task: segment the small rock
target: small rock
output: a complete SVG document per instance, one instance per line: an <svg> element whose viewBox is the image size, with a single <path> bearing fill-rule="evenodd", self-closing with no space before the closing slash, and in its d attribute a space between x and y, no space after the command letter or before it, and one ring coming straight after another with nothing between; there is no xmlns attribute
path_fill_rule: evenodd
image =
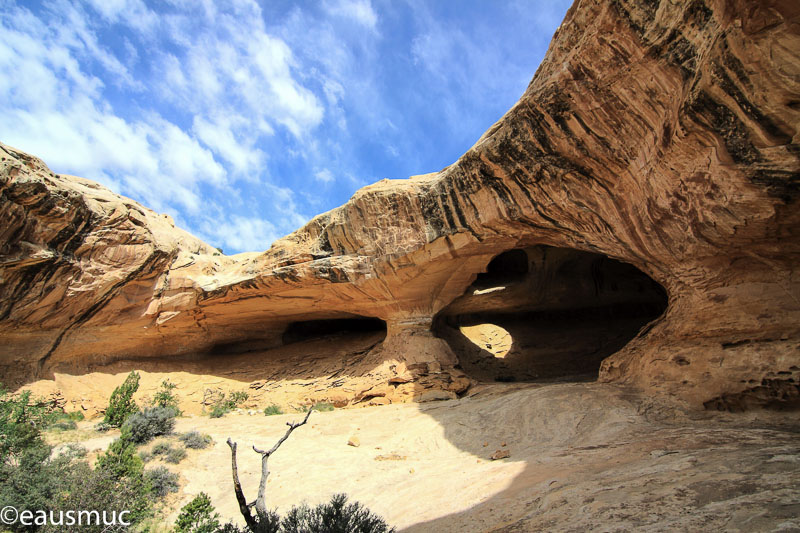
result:
<svg viewBox="0 0 800 533"><path fill-rule="evenodd" d="M368 401L368 405L371 406L389 405L391 402L388 398L384 397L374 397Z"/></svg>
<svg viewBox="0 0 800 533"><path fill-rule="evenodd" d="M491 460L497 460L506 458L510 457L510 453L509 450L505 449L497 449L490 457Z"/></svg>
<svg viewBox="0 0 800 533"><path fill-rule="evenodd" d="M432 401L438 401L456 399L457 395L453 392L439 389L435 389L431 390L428 390L420 394L416 399L417 402L420 403Z"/></svg>
<svg viewBox="0 0 800 533"><path fill-rule="evenodd" d="M507 444L505 441L501 443L501 447L506 447L507 445Z"/></svg>
<svg viewBox="0 0 800 533"><path fill-rule="evenodd" d="M355 436L351 436L347 443L349 446L358 447L360 446L360 440L358 436L354 435Z"/></svg>

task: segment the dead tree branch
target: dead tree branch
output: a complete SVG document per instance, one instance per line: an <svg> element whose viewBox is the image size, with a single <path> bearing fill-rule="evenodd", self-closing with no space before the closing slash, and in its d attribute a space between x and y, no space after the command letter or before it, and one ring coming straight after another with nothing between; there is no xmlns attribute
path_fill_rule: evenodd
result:
<svg viewBox="0 0 800 533"><path fill-rule="evenodd" d="M232 471L235 495L238 503L240 511L243 516L248 527L253 531L258 531L258 520L262 517L267 515L267 511L265 499L266 485L269 474L268 461L269 457L273 454L295 429L307 423L313 408L310 408L302 422L297 423L287 422L289 428L284 435L270 450L263 451L253 446L253 450L262 456L262 469L258 492L256 500L248 504L245 497L239 480L236 453L237 453L237 443L228 438L227 443L231 449ZM254 517L251 510L255 506L256 511L256 516Z"/></svg>

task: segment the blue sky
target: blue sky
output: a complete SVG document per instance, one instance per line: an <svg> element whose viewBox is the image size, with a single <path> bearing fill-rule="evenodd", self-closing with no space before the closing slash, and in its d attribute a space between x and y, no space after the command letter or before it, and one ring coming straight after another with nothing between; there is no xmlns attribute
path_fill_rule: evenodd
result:
<svg viewBox="0 0 800 533"><path fill-rule="evenodd" d="M310 3L279 0L158 0L17 1L0 1L0 141L43 158L53 171L94 179L156 211L172 214L177 224L228 253L265 250L276 239L295 230L312 217L346 202L357 188L384 178L400 178L435 171L452 163L515 103L530 81L570 3L565 1L369 0L322 0Z"/></svg>

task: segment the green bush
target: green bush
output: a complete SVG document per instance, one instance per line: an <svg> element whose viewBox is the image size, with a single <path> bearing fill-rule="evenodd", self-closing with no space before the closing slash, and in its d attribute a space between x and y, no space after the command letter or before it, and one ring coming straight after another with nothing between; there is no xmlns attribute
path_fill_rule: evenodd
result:
<svg viewBox="0 0 800 533"><path fill-rule="evenodd" d="M140 458L144 464L148 463L148 462L153 459L154 455L154 454L150 452L145 450L142 450L138 452L139 459Z"/></svg>
<svg viewBox="0 0 800 533"><path fill-rule="evenodd" d="M220 527L219 520L219 514L216 513L208 495L202 492L190 502L182 508L176 521L175 528L175 533L215 533Z"/></svg>
<svg viewBox="0 0 800 533"><path fill-rule="evenodd" d="M29 390L17 396L13 396L0 385L0 462L13 461L22 453L31 448L46 446L41 437L41 432L44 426L47 415L46 410L37 402L32 402Z"/></svg>
<svg viewBox="0 0 800 533"><path fill-rule="evenodd" d="M96 468L109 472L116 479L128 478L137 479L141 479L143 472L143 464L141 459L136 453L136 447L134 443L123 436L114 440L104 454L99 455L96 462Z"/></svg>
<svg viewBox="0 0 800 533"><path fill-rule="evenodd" d="M219 394L219 396L211 406L211 410L208 415L212 418L219 418L240 406L243 402L247 400L249 396L246 391L234 391L228 396L223 392ZM213 391L209 390L206 392L209 393Z"/></svg>
<svg viewBox="0 0 800 533"><path fill-rule="evenodd" d="M222 405L214 405L212 409L208 415L212 418L220 418L232 410L226 406Z"/></svg>
<svg viewBox="0 0 800 533"><path fill-rule="evenodd" d="M274 404L269 406L264 409L264 414L268 416L283 414L283 412L281 408L277 405Z"/></svg>
<svg viewBox="0 0 800 533"><path fill-rule="evenodd" d="M354 533L388 533L395 532L394 528L389 527L384 520L367 509L357 502L347 504L347 496L343 494L335 494L329 503L323 503L312 509L305 504L293 507L281 521L281 531L285 533Z"/></svg>
<svg viewBox="0 0 800 533"><path fill-rule="evenodd" d="M77 425L74 420L66 419L62 419L52 422L48 425L48 429L60 431L74 430L77 429Z"/></svg>
<svg viewBox="0 0 800 533"><path fill-rule="evenodd" d="M158 407L151 407L129 416L122 428L123 433L128 439L137 444L142 444L148 442L158 436L171 434L174 428L176 412L172 408Z"/></svg>
<svg viewBox="0 0 800 533"><path fill-rule="evenodd" d="M185 447L191 449L204 449L213 441L209 434L202 434L195 430L179 435L179 439L183 442Z"/></svg>
<svg viewBox="0 0 800 533"><path fill-rule="evenodd" d="M31 403L29 393L11 397L0 385L0 503L16 507L18 511L52 511L56 517L59 510L78 509L90 511L130 511L127 517L135 525L150 513L149 486L141 475L141 461L133 453L133 446L120 440L114 442L98 461L98 468L92 469L83 458L86 454L85 448L77 445L67 445L61 453L54 455L51 448L40 435L47 423L48 414L39 401ZM9 526L10 531L65 531L62 526L23 526L18 523ZM80 531L95 532L104 531L105 525L83 527Z"/></svg>
<svg viewBox="0 0 800 533"><path fill-rule="evenodd" d="M132 371L121 385L114 390L110 398L108 407L103 421L112 427L121 427L127 418L138 410L138 408L132 397L138 389L139 385L140 376L136 371Z"/></svg>
<svg viewBox="0 0 800 533"><path fill-rule="evenodd" d="M105 432L109 431L112 427L107 423L103 421L101 421L95 425L95 430L99 432Z"/></svg>
<svg viewBox="0 0 800 533"><path fill-rule="evenodd" d="M82 445L78 443L67 443L60 453L63 457L70 459L77 459L86 457L89 451Z"/></svg>
<svg viewBox="0 0 800 533"><path fill-rule="evenodd" d="M245 391L234 391L230 393L230 397L228 401L231 408L235 408L239 406L243 403L249 398L249 394Z"/></svg>
<svg viewBox="0 0 800 533"><path fill-rule="evenodd" d="M159 466L152 469L145 471L145 478L149 483L152 493L161 499L169 493L178 491L179 487L178 474L172 472L163 466Z"/></svg>
<svg viewBox="0 0 800 533"><path fill-rule="evenodd" d="M151 452L154 456L157 455L166 455L173 447L167 442L162 441L155 444L151 450Z"/></svg>
<svg viewBox="0 0 800 533"><path fill-rule="evenodd" d="M171 448L167 454L166 453L165 461L169 463L176 464L180 462L187 456L187 452L182 448Z"/></svg>
<svg viewBox="0 0 800 533"><path fill-rule="evenodd" d="M177 417L183 413L179 408L179 404L178 399L172 391L178 387L167 380L163 380L160 388L153 397L152 404L153 407L157 407L170 408L174 410Z"/></svg>
<svg viewBox="0 0 800 533"><path fill-rule="evenodd" d="M312 405L311 408L312 409L319 412L329 412L335 410L335 406L330 403L320 402ZM304 406L302 410L303 412L307 412L310 408L308 406Z"/></svg>
<svg viewBox="0 0 800 533"><path fill-rule="evenodd" d="M48 429L74 429L77 427L76 422L84 420L84 416L82 412L78 411L70 412L66 412L58 410L54 410L46 415L46 425Z"/></svg>
<svg viewBox="0 0 800 533"><path fill-rule="evenodd" d="M136 525L152 514L152 497L147 480L141 477L130 478L126 477L118 478L110 471L98 468L93 469L84 461L72 463L61 472L63 489L50 507L53 511L76 509L111 513L116 512L129 511L125 518ZM81 527L79 531L98 532L109 531L108 527L101 524L99 526ZM62 526L43 527L46 532L62 532L68 530ZM129 529L136 531L135 526Z"/></svg>

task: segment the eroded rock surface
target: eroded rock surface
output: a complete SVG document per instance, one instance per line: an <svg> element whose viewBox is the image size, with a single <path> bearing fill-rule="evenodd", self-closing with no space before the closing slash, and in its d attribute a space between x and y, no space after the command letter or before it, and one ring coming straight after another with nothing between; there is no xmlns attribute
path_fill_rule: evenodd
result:
<svg viewBox="0 0 800 533"><path fill-rule="evenodd" d="M116 361L143 358L199 358L215 354L262 353L281 344L285 330L297 321L373 317L387 322L386 338L368 353L361 374L387 386L426 379L449 384L461 378L457 352L430 331L437 314L466 291L494 256L508 250L542 245L592 252L632 265L664 287L670 301L664 314L619 351L602 361L600 380L628 383L649 391L670 394L697 406L730 409L796 402L800 362L799 222L800 6L795 1L578 1L568 12L542 64L520 101L456 162L440 172L403 180L386 180L359 190L347 204L315 219L265 252L227 257L172 226L169 220L84 179L53 175L40 160L4 146L0 171L1 245L0 330L5 350L0 361L4 381L19 384L59 372L78 373Z"/></svg>

